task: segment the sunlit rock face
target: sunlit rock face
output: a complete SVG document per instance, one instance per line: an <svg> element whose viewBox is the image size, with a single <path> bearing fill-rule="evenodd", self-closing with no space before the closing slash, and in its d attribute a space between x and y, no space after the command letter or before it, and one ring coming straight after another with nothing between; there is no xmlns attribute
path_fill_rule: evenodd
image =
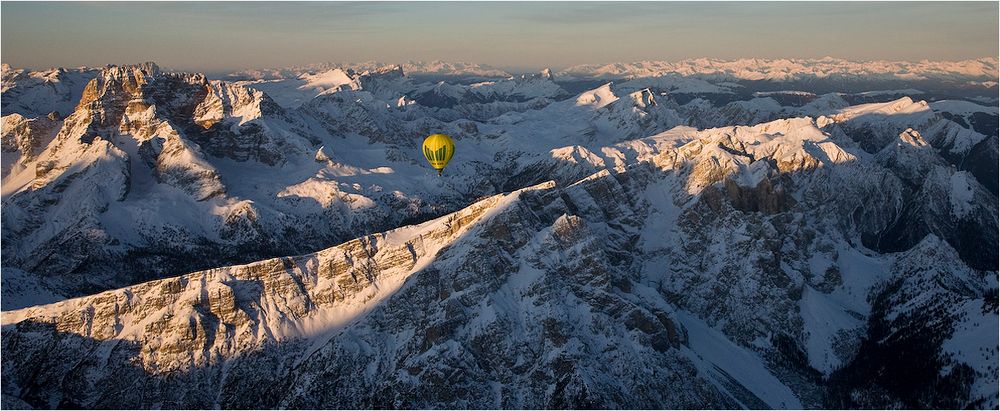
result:
<svg viewBox="0 0 1000 411"><path fill-rule="evenodd" d="M779 96L742 103L681 102L645 82L675 90L736 87L672 77L612 82L575 94L566 92L557 75L504 76L477 83L421 82L398 67L335 68L230 82L139 65L98 69L79 92L74 110L3 113L3 243L4 287L2 389L4 407L156 408L682 408L996 407L996 191L982 181L996 169L994 141L971 126L973 116L991 115L988 107L900 98L852 107L837 93L788 107ZM417 144L430 132L450 133L460 151L440 178L423 163ZM27 76L6 76L5 89L24 86Z"/></svg>

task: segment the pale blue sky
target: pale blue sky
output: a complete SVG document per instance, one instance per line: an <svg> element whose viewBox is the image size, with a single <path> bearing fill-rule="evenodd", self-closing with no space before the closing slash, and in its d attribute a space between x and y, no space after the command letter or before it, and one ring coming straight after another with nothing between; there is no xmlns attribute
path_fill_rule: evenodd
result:
<svg viewBox="0 0 1000 411"><path fill-rule="evenodd" d="M470 61L511 69L561 68L572 64L713 57L807 58L829 56L863 60L882 59L962 59L997 55L1000 5L996 2L788 3L514 3L397 3L393 2L341 3L310 2L294 3L245 2L71 3L51 2L5 3L0 4L2 61L20 67L86 66L153 61L169 68L215 72L252 67L274 67L320 62L435 60Z"/></svg>

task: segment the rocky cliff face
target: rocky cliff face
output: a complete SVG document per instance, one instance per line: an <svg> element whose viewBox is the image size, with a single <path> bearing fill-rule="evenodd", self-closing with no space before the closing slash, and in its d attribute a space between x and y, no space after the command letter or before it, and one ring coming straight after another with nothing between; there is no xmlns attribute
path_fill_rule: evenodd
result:
<svg viewBox="0 0 1000 411"><path fill-rule="evenodd" d="M62 122L57 113L53 112L48 115L36 118L26 118L19 114L11 114L3 117L1 146L3 158L2 176L5 176L19 172L45 149L58 131Z"/></svg>

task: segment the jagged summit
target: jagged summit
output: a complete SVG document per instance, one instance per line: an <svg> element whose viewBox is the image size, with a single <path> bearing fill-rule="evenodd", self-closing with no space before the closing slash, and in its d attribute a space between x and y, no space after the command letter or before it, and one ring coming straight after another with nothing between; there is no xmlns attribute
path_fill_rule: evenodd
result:
<svg viewBox="0 0 1000 411"><path fill-rule="evenodd" d="M900 134L900 144L907 144L915 147L922 148L930 146L917 131L912 129L913 128L909 128Z"/></svg>
<svg viewBox="0 0 1000 411"><path fill-rule="evenodd" d="M656 104L654 94L648 87L639 91L629 94L629 99L638 107L645 108L648 106L655 106Z"/></svg>
<svg viewBox="0 0 1000 411"><path fill-rule="evenodd" d="M104 71L112 73L120 71L118 70L136 71L140 71L149 76L154 76L160 73L160 67L154 62L149 61L145 62L132 64L114 65L110 64L105 66Z"/></svg>

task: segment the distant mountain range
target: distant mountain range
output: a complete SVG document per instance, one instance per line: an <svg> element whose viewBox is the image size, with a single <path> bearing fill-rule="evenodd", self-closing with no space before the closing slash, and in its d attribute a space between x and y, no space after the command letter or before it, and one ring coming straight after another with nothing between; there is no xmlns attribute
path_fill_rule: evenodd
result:
<svg viewBox="0 0 1000 411"><path fill-rule="evenodd" d="M727 60L702 58L677 61L645 61L629 63L587 64L573 66L554 73L562 79L613 79L649 77L659 77L668 75L691 76L703 76L719 79L785 81L833 77L879 79L922 80L932 79L991 82L995 86L998 71L998 57L988 57L958 61L854 61L829 57L818 59L745 59ZM470 63L435 61L431 62L411 61L400 65L410 76L426 76L430 75L479 77L486 78L504 78L513 76L510 72L492 66ZM324 71L334 68L349 68L356 71L373 70L390 64L375 62L360 63L325 63L274 69L253 69L233 73L228 76L235 79L265 79L286 78L306 72Z"/></svg>

